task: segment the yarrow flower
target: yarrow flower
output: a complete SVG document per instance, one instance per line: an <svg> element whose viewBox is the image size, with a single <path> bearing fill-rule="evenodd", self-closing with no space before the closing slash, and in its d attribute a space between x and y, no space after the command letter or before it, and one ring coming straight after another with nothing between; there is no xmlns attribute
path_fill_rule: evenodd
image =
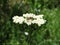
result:
<svg viewBox="0 0 60 45"><path fill-rule="evenodd" d="M46 20L42 19L38 19L40 18L37 19L32 21L33 24L38 24L36 25L40 26L46 22Z"/></svg>
<svg viewBox="0 0 60 45"><path fill-rule="evenodd" d="M13 18L13 22L16 23L22 24L24 20L24 19L21 15L20 17L18 16L14 16Z"/></svg>
<svg viewBox="0 0 60 45"><path fill-rule="evenodd" d="M19 20L19 16L15 16L11 19L13 19L13 22L18 23L19 22L18 18Z"/></svg>
<svg viewBox="0 0 60 45"><path fill-rule="evenodd" d="M32 13L25 13L27 14L23 14L23 16L14 16L13 18L13 22L21 24L23 24L23 22L27 24L27 25L36 24L39 26L40 26L46 22L47 21L43 19L43 16L45 15L36 15Z"/></svg>
<svg viewBox="0 0 60 45"><path fill-rule="evenodd" d="M19 24L22 24L24 20L24 19L21 15L19 18Z"/></svg>

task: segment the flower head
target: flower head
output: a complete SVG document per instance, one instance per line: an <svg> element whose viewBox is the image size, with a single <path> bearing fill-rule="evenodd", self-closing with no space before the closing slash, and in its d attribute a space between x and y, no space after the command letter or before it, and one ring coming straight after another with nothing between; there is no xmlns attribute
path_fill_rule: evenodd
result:
<svg viewBox="0 0 60 45"><path fill-rule="evenodd" d="M24 19L21 15L19 18L19 24L22 24L24 21Z"/></svg>
<svg viewBox="0 0 60 45"><path fill-rule="evenodd" d="M27 25L36 24L39 26L40 26L46 22L47 21L43 19L43 15L36 15L32 13L25 13L27 14L23 14L23 16L14 16L13 18L13 22L16 23L23 24L23 22L27 24Z"/></svg>
<svg viewBox="0 0 60 45"><path fill-rule="evenodd" d="M11 19L13 19L13 22L18 23L19 21L19 16L15 16Z"/></svg>
<svg viewBox="0 0 60 45"><path fill-rule="evenodd" d="M46 20L42 19L38 19L40 18L37 19L32 21L33 25L34 23L37 24L39 26L40 26L46 22Z"/></svg>
<svg viewBox="0 0 60 45"><path fill-rule="evenodd" d="M14 16L13 18L13 22L16 23L22 24L24 20L24 18L20 16L21 17L17 16Z"/></svg>

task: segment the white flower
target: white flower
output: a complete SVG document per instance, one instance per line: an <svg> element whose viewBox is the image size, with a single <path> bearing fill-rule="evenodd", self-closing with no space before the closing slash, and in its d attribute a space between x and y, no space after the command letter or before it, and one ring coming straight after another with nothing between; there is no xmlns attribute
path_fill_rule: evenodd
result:
<svg viewBox="0 0 60 45"><path fill-rule="evenodd" d="M36 19L38 20L34 20L32 21L33 25L34 23L38 25L39 26L40 26L46 22L46 20L42 19Z"/></svg>
<svg viewBox="0 0 60 45"><path fill-rule="evenodd" d="M18 23L19 22L18 19L19 21L19 16L15 16L11 19L13 19L13 22Z"/></svg>
<svg viewBox="0 0 60 45"><path fill-rule="evenodd" d="M21 15L20 17L18 16L14 16L13 18L13 22L16 23L22 24L24 20L24 19Z"/></svg>
<svg viewBox="0 0 60 45"><path fill-rule="evenodd" d="M24 32L25 35L29 35L29 33L28 32Z"/></svg>
<svg viewBox="0 0 60 45"><path fill-rule="evenodd" d="M37 20L40 24L44 24L46 21L47 20L41 19L37 19Z"/></svg>
<svg viewBox="0 0 60 45"><path fill-rule="evenodd" d="M24 19L21 15L19 18L19 24L22 24L24 21Z"/></svg>
<svg viewBox="0 0 60 45"><path fill-rule="evenodd" d="M24 22L25 23L28 25L31 25L32 21L31 19L27 20L29 19L25 19Z"/></svg>
<svg viewBox="0 0 60 45"><path fill-rule="evenodd" d="M20 16L15 16L11 19L16 19Z"/></svg>
<svg viewBox="0 0 60 45"><path fill-rule="evenodd" d="M38 24L37 22L38 26L40 26L46 22L46 20L42 19L38 20Z"/></svg>
<svg viewBox="0 0 60 45"><path fill-rule="evenodd" d="M35 16L35 14L31 13L22 14L24 15L22 16L27 18Z"/></svg>
<svg viewBox="0 0 60 45"><path fill-rule="evenodd" d="M34 23L38 25L39 26L40 26L46 22L47 21L43 19L43 15L36 15L32 13L25 13L27 14L23 14L23 16L14 16L13 18L13 22L16 23L22 24L23 22L27 24L28 25L34 24Z"/></svg>

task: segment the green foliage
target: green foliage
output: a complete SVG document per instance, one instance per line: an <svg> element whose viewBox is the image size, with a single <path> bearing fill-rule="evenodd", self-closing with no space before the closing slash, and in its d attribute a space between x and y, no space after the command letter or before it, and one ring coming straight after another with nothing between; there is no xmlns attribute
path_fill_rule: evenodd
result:
<svg viewBox="0 0 60 45"><path fill-rule="evenodd" d="M60 1L58 0L17 0L19 1L15 0L9 0L11 1L7 0L0 0L0 45L60 45L60 24L59 26L60 22L60 7L59 9L60 5L59 3ZM37 24L35 28L33 25L31 26L30 27L25 24L26 25L22 24L24 25L15 24L13 23L12 18L12 17L16 15L23 16L21 15L25 13L31 13L40 14L44 14L44 19L48 20L47 21L46 24L42 25L42 26L37 28ZM30 32L29 33L29 35L27 36L23 33L26 31Z"/></svg>

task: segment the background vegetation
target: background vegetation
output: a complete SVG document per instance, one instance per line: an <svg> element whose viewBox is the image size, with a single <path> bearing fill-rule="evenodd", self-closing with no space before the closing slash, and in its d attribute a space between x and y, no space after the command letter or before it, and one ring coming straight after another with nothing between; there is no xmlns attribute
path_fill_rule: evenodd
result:
<svg viewBox="0 0 60 45"><path fill-rule="evenodd" d="M60 45L60 0L0 0L0 45ZM29 13L40 14L44 14L44 19L48 20L47 21L46 24L41 26L42 27L36 28L38 27L35 28L34 26L30 26L30 32L33 32L32 36L31 34L27 36L25 34L24 36L24 32L23 34L24 30L28 30L29 27L25 25L23 26L24 25L15 24L13 23L12 18L12 17L16 15L21 16L23 16L21 15L25 13ZM34 31L32 31L32 27L34 27Z"/></svg>

